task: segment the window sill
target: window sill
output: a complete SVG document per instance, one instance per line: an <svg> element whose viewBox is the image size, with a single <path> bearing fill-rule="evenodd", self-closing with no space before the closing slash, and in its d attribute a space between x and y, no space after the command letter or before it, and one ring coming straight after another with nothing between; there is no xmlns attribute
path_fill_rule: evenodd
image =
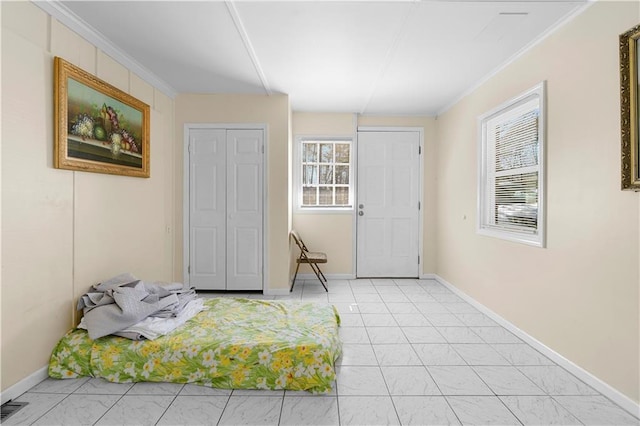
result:
<svg viewBox="0 0 640 426"><path fill-rule="evenodd" d="M544 240L539 235L519 233L498 228L484 228L480 227L476 232L480 235L491 237L536 247L542 248L546 247Z"/></svg>
<svg viewBox="0 0 640 426"><path fill-rule="evenodd" d="M303 215L307 214L316 215L321 215L328 214L332 215L336 214L341 215L352 215L354 210L353 207L322 207L324 208L306 207L303 208L299 207L295 207L293 213L294 214L299 214Z"/></svg>

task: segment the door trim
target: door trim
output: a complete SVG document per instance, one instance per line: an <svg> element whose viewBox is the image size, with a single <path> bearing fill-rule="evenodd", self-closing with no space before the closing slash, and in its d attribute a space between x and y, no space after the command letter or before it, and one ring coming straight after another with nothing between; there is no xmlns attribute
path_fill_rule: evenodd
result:
<svg viewBox="0 0 640 426"><path fill-rule="evenodd" d="M404 127L382 126L357 126L356 135L362 132L419 132L419 146L421 151L419 165L418 199L420 206L418 217L418 230L419 234L418 249L418 253L420 260L418 267L418 278L424 274L424 258L423 247L424 225L423 226L425 205L424 200L424 164L426 156L424 145L424 127ZM353 250L353 269L352 274L357 278L357 245L357 209L354 207L353 214L352 228ZM358 205L358 187L359 183L356 179L355 186L354 206ZM355 174L358 174L357 154L358 138L355 141L356 149L355 154Z"/></svg>
<svg viewBox="0 0 640 426"><path fill-rule="evenodd" d="M268 187L267 183L268 171L268 125L263 123L185 123L183 133L183 197L182 201L183 209L183 235L182 239L183 247L183 256L182 275L184 284L190 284L188 269L190 262L189 238L190 234L189 211L189 180L190 169L189 160L189 133L191 129L214 129L237 130L261 130L263 133L263 147L264 145L262 186L263 196L262 202L263 214L262 226L263 240L262 257L263 255L262 288L263 294L269 290L267 276L268 278L268 230L267 226L268 222L268 209L267 211Z"/></svg>

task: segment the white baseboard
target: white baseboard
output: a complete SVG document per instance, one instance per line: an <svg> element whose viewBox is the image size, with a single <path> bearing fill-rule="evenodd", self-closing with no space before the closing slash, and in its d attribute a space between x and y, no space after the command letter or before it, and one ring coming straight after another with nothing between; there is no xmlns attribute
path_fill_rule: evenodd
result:
<svg viewBox="0 0 640 426"><path fill-rule="evenodd" d="M1 393L1 404L3 404L18 397L31 388L47 378L48 376L48 366L45 366L10 387Z"/></svg>
<svg viewBox="0 0 640 426"><path fill-rule="evenodd" d="M428 273L426 274L421 274L419 277L419 279L426 279L433 280L437 280L437 275L432 273Z"/></svg>
<svg viewBox="0 0 640 426"><path fill-rule="evenodd" d="M358 278L354 274L324 274L328 280L354 280ZM300 279L305 280L317 280L317 278L314 274L308 273L310 274L298 274L296 280ZM429 273L430 274L421 274L418 279L429 279L436 280L438 275Z"/></svg>
<svg viewBox="0 0 640 426"><path fill-rule="evenodd" d="M271 296L280 296L289 295L292 282L293 282L293 277L290 277L289 284L287 288L270 289L265 289L263 292L264 295ZM355 279L355 275L351 274L325 274L326 280L348 280ZM306 274L298 274L296 278L296 282L300 283L301 280L318 280L317 275L310 273Z"/></svg>
<svg viewBox="0 0 640 426"><path fill-rule="evenodd" d="M447 287L453 292L521 339L587 384L633 415L640 418L640 406L628 397L611 386L574 363L517 327L513 324L471 297L441 277L436 274L434 276L437 281Z"/></svg>
<svg viewBox="0 0 640 426"><path fill-rule="evenodd" d="M290 289L288 288L280 288L276 289L268 289L263 291L263 294L267 296L280 296L289 295L290 293Z"/></svg>

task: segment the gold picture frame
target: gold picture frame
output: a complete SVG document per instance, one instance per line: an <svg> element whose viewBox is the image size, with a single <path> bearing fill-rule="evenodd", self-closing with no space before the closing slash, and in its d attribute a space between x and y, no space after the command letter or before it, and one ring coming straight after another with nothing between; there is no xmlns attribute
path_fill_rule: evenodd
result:
<svg viewBox="0 0 640 426"><path fill-rule="evenodd" d="M150 109L148 105L61 58L54 57L54 167L62 169L113 174L148 178L150 174L150 145L149 141L150 117Z"/></svg>
<svg viewBox="0 0 640 426"><path fill-rule="evenodd" d="M639 109L640 99L640 91L638 74L640 67L640 24L619 36L620 56L621 114L621 140L622 144L621 157L622 162L621 175L621 186L623 190L629 190L640 191L640 113Z"/></svg>

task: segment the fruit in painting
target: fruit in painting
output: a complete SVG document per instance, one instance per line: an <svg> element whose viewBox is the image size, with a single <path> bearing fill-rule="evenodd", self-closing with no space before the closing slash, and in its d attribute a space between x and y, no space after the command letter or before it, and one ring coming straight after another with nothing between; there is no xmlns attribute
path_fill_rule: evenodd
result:
<svg viewBox="0 0 640 426"><path fill-rule="evenodd" d="M94 130L94 134L96 139L103 141L107 139L107 133L105 129L100 125L95 125Z"/></svg>
<svg viewBox="0 0 640 426"><path fill-rule="evenodd" d="M76 122L72 125L70 133L74 135L80 136L83 140L86 138L92 138L94 134L94 120L88 115L83 113L78 115Z"/></svg>

